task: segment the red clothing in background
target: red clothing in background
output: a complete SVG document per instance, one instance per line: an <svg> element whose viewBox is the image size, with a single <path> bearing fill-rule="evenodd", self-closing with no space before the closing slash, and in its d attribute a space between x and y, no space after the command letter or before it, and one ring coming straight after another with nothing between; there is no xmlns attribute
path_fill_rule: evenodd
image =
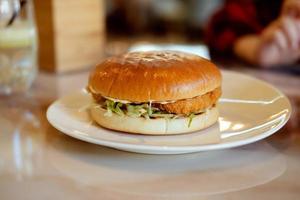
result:
<svg viewBox="0 0 300 200"><path fill-rule="evenodd" d="M278 17L281 8L282 0L274 0L270 1L264 0L226 0L223 7L213 15L207 27L206 34L206 41L212 53L220 53L225 54L232 53L232 48L234 43L237 38L243 35L248 34L260 33L263 29L266 26L272 21Z"/></svg>

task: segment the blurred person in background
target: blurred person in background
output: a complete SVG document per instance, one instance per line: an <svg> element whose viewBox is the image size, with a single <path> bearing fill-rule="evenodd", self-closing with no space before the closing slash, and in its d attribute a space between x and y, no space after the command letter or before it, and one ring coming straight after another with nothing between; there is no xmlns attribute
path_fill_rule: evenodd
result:
<svg viewBox="0 0 300 200"><path fill-rule="evenodd" d="M298 61L300 57L300 0L275 0L271 1L253 0L226 0L223 7L216 12L211 18L206 31L206 41L210 49L212 54L221 54L226 56L231 55L235 55L244 60L252 64L267 67L292 64Z"/></svg>

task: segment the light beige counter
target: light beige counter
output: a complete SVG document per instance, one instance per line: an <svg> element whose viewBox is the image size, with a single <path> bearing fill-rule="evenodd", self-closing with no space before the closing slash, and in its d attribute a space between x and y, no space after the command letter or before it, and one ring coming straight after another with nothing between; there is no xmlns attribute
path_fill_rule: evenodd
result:
<svg viewBox="0 0 300 200"><path fill-rule="evenodd" d="M300 117L300 78L296 76L250 70L243 71L266 80L279 88L291 98L294 112L290 121L283 129L274 135L260 142L233 149L182 155L162 156L146 155L123 152L79 141L64 135L52 127L47 121L45 115L46 110L50 103L60 96L85 86L87 78L87 72L58 76L54 75L40 74L33 88L27 96L0 97L0 200L20 199L24 200L57 199L71 200L82 199L215 199L300 199Z"/></svg>

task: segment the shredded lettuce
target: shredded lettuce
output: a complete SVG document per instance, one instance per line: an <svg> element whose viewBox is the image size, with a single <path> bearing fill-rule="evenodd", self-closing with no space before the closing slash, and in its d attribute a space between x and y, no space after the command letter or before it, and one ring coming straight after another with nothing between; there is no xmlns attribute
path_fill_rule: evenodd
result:
<svg viewBox="0 0 300 200"><path fill-rule="evenodd" d="M194 117L196 116L194 115L196 114L192 113L188 116L189 120L188 123L188 127L190 127Z"/></svg>
<svg viewBox="0 0 300 200"><path fill-rule="evenodd" d="M104 114L107 116L111 116L113 112L121 116L127 115L133 117L143 117L147 119L152 118L174 118L175 114L172 114L161 111L157 108L151 106L151 103L147 104L148 103L138 104L124 104L119 102L115 102L111 100L107 99L105 101L104 108L108 111Z"/></svg>
<svg viewBox="0 0 300 200"><path fill-rule="evenodd" d="M134 117L140 117L144 114L148 112L147 111L143 106L144 105L138 105L126 104L127 111L127 115Z"/></svg>
<svg viewBox="0 0 300 200"><path fill-rule="evenodd" d="M147 112L149 116L151 116L153 112L152 108L152 104L150 101L148 105L147 103L148 107Z"/></svg>
<svg viewBox="0 0 300 200"><path fill-rule="evenodd" d="M111 116L113 112L114 113L115 113L121 116L124 116L124 113L122 109L120 108L124 105L123 104L119 102L115 102L110 100L106 100L105 102L107 111L105 114L107 116Z"/></svg>
<svg viewBox="0 0 300 200"><path fill-rule="evenodd" d="M152 114L151 117L155 117L168 118L172 118L176 115L175 114L163 113L155 113L157 114Z"/></svg>
<svg viewBox="0 0 300 200"><path fill-rule="evenodd" d="M158 108L154 107L151 106L151 101L149 104L145 103L141 104L127 103L116 102L112 100L106 99L103 105L101 106L107 110L105 114L107 116L111 116L113 112L114 113L120 116L129 115L127 116L136 117L143 117L147 119L154 118L175 119L181 116L163 111ZM196 115L197 114L193 113L188 116L188 127L190 127L193 119Z"/></svg>

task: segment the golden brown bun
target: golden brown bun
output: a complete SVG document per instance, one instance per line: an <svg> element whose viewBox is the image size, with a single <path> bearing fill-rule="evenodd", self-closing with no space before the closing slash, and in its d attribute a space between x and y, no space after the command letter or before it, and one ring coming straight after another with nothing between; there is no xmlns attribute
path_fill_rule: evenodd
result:
<svg viewBox="0 0 300 200"><path fill-rule="evenodd" d="M136 102L159 101L175 100L191 98L202 95L221 86L221 74L218 68L210 61L196 55L174 51L150 51L148 52L133 52L116 57L112 57L97 65L90 75L88 88L93 93L112 98Z"/></svg>
<svg viewBox="0 0 300 200"><path fill-rule="evenodd" d="M192 122L188 128L189 118L184 118L172 119L168 120L163 118L151 119L147 119L140 117L119 116L119 115L113 113L112 116L105 116L106 110L100 107L92 107L91 110L91 115L94 120L100 125L106 128L130 133L142 134L151 135L168 135L184 133L192 132L196 131L201 130L210 126L215 123L218 119L218 109L215 107L208 109L205 113L197 115L193 118Z"/></svg>

